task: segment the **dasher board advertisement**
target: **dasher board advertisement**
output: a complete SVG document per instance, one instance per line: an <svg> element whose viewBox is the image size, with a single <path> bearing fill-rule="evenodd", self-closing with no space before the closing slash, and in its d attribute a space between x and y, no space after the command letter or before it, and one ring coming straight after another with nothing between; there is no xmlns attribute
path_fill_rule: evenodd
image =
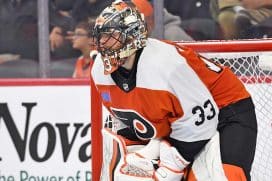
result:
<svg viewBox="0 0 272 181"><path fill-rule="evenodd" d="M74 181L78 180L83 181L87 181L91 180L91 151L90 90L89 85L71 85L64 85L6 86L0 86L0 181Z"/></svg>

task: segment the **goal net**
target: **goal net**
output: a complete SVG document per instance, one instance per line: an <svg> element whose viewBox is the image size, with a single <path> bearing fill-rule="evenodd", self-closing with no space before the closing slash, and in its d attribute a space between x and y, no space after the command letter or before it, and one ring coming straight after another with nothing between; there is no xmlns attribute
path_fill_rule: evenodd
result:
<svg viewBox="0 0 272 181"><path fill-rule="evenodd" d="M197 51L204 56L222 65L231 67L231 69L245 85L248 90L251 94L256 108L258 127L257 143L255 156L251 173L252 181L271 181L272 177L272 100L272 40L245 40L243 41L225 41L215 42L217 41L198 43L187 43L186 45Z"/></svg>
<svg viewBox="0 0 272 181"><path fill-rule="evenodd" d="M213 60L218 63L225 66L229 66L231 69L244 84L252 96L256 109L258 125L257 147L251 173L252 181L271 181L272 175L272 155L271 157L272 149L272 40L244 40L242 41L220 41L198 42L179 42L181 44L192 48L204 56ZM96 142L94 146L92 138L92 163L97 167L93 167L93 180L99 180L100 170L98 169L101 164L101 148L102 150L101 142L96 140L101 140L100 135L99 128L102 125L96 125L92 121L92 134Z"/></svg>

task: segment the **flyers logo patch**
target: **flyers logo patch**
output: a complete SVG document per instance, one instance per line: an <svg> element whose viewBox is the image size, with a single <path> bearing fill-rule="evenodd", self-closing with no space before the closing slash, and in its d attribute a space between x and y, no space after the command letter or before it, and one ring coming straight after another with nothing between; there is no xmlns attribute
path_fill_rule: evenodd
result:
<svg viewBox="0 0 272 181"><path fill-rule="evenodd" d="M157 134L156 129L152 124L151 122L150 122L134 110L123 110L111 108L112 112L114 113L116 118L123 122L124 124L133 129L138 138L144 140L148 140L156 137Z"/></svg>

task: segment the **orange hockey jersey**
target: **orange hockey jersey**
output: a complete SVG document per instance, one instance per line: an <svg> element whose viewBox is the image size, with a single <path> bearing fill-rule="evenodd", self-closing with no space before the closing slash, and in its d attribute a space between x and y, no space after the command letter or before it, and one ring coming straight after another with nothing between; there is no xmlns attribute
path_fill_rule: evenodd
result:
<svg viewBox="0 0 272 181"><path fill-rule="evenodd" d="M180 46L176 43L172 42L166 42L173 45L177 47L177 49L181 55L186 59L188 63L194 71L198 74L199 78L203 81L208 88L212 94L219 108L221 108L245 98L247 98L251 95L247 91L242 83L231 70L227 67L223 67L195 53L196 52L189 48Z"/></svg>
<svg viewBox="0 0 272 181"><path fill-rule="evenodd" d="M212 84L209 80L217 82L216 78L201 78L197 71L202 69L208 71L212 71L203 63L193 67L191 60L197 61L188 57L186 53L191 51L185 49L177 51L176 47L155 39L148 39L147 45L143 50L137 64L136 85L131 91L127 92L117 86L111 75L105 75L100 53L96 58L92 71L92 75L95 83L102 97L103 103L114 116L120 120L135 133L138 138L142 140L148 140L157 137L170 137L180 141L191 142L210 139L215 134L218 122L218 108L209 89L214 88Z"/></svg>

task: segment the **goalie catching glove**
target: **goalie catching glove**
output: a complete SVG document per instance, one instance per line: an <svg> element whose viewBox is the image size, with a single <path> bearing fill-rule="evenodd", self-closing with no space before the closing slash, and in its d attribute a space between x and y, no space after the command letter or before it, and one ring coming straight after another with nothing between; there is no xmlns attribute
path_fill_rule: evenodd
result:
<svg viewBox="0 0 272 181"><path fill-rule="evenodd" d="M103 165L101 175L101 181L107 181L111 178L115 181L158 181L180 181L183 175L183 170L189 163L179 153L176 148L172 147L169 143L157 139L153 139L146 145L126 146L124 141L121 136L118 135L108 129L102 129L103 139ZM157 171L153 166L157 165ZM160 161L157 160L160 155Z"/></svg>
<svg viewBox="0 0 272 181"><path fill-rule="evenodd" d="M147 167L138 167L133 164L129 164L129 162L133 162L137 161L138 163L142 163L141 159L135 160L132 155L136 155L138 153L128 153L128 148L125 144L125 142L122 137L113 132L109 129L102 129L103 141L103 163L100 180L103 181L107 181L111 180L116 181L154 181L154 169L152 164L149 159ZM148 145L139 145L137 146L131 146L129 149L134 151L141 150L145 153L145 149L141 149Z"/></svg>

